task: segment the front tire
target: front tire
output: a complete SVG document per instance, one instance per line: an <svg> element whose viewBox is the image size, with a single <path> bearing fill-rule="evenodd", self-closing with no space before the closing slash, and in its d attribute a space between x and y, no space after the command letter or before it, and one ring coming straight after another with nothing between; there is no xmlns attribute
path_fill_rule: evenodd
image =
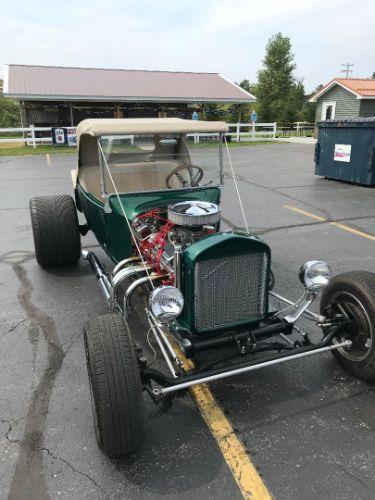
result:
<svg viewBox="0 0 375 500"><path fill-rule="evenodd" d="M352 271L334 277L322 293L320 308L321 313L330 319L339 314L351 323L335 338L333 342L343 341L347 339L352 341L352 347L348 349L339 349L332 351L336 358L348 372L359 378L367 380L375 380L375 274L367 271Z"/></svg>
<svg viewBox="0 0 375 500"><path fill-rule="evenodd" d="M89 322L84 333L85 349L92 403L96 438L99 448L110 458L118 457L136 450L140 447L143 438L144 420L143 397L139 367L130 333L121 316L116 314L110 314L101 316Z"/></svg>
<svg viewBox="0 0 375 500"><path fill-rule="evenodd" d="M67 195L56 195L52 196L35 197L30 200L30 211L34 241L36 260L42 268L63 265L69 265L76 264L80 257L81 248L79 226L76 208L73 198Z"/></svg>

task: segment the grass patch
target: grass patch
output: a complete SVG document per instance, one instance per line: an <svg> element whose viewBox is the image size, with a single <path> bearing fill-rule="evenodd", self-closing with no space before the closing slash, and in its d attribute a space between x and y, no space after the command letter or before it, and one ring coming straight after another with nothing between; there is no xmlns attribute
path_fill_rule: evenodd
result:
<svg viewBox="0 0 375 500"><path fill-rule="evenodd" d="M64 154L68 153L72 154L77 152L77 147L60 146L40 145L35 148L31 146L17 146L2 148L0 146L0 156L25 156L30 155L53 154Z"/></svg>
<svg viewBox="0 0 375 500"><path fill-rule="evenodd" d="M0 156L24 156L31 155L54 154L65 154L67 153L72 154L77 153L77 147L42 145L38 145L35 149L31 146L17 145L10 145L6 143L0 146ZM230 148L234 147L252 146L265 145L279 143L278 141L272 140L256 140L254 141L228 142ZM199 148L218 147L218 141L206 142L202 142L198 144L195 144L189 140L188 147L192 149ZM6 147L1 147L6 145Z"/></svg>

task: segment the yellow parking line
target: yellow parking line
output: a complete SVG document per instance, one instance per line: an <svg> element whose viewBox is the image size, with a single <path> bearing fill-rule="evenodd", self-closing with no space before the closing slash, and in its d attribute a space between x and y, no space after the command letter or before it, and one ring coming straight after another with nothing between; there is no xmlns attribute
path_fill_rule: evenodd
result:
<svg viewBox="0 0 375 500"><path fill-rule="evenodd" d="M212 393L207 385L198 385L190 388L191 393L196 402L198 408L207 425L215 439L224 458L245 500L270 500L272 497L253 464L243 445L235 434L233 428L214 398ZM184 362L184 367L191 370L194 366L192 361L185 358L179 350L180 359Z"/></svg>
<svg viewBox="0 0 375 500"><path fill-rule="evenodd" d="M50 154L47 153L46 156L46 161L48 166L51 166L52 164L51 158Z"/></svg>
<svg viewBox="0 0 375 500"><path fill-rule="evenodd" d="M330 222L331 225L351 233L373 241L375 241L375 236L372 235L356 229L341 223L334 222Z"/></svg>
<svg viewBox="0 0 375 500"><path fill-rule="evenodd" d="M336 222L330 222L326 219L306 211L298 208L291 205L283 205L283 209L284 208L288 209L300 214L318 221L326 222L331 225L345 231L367 239L375 242L375 236L356 229L344 224Z"/></svg>
<svg viewBox="0 0 375 500"><path fill-rule="evenodd" d="M283 208L289 209L302 215L304 215L313 219L320 221L324 221L327 219L323 219L325 218L313 214L304 210L298 208L291 205L283 205Z"/></svg>

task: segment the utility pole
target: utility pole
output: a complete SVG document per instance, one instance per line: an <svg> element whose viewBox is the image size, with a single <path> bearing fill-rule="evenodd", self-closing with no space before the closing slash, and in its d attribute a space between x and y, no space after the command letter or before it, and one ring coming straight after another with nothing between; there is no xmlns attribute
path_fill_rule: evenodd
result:
<svg viewBox="0 0 375 500"><path fill-rule="evenodd" d="M354 67L354 64L352 64L348 62L349 63L343 63L342 65L345 69L340 70L341 73L345 73L345 77L346 79L349 78L349 73L350 75L353 71L353 70L349 68Z"/></svg>

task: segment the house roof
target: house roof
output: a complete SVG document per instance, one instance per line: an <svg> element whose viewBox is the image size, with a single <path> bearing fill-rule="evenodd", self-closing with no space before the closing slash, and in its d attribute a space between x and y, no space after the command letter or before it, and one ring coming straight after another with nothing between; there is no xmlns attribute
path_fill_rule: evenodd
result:
<svg viewBox="0 0 375 500"><path fill-rule="evenodd" d="M308 100L311 102L315 102L323 95L333 87L333 86L338 85L342 87L355 95L359 99L375 99L375 79L366 78L362 79L358 78L333 78L329 83L324 86Z"/></svg>
<svg viewBox="0 0 375 500"><path fill-rule="evenodd" d="M243 103L254 102L256 98L218 73L204 73L138 70L88 68L18 65L10 64L5 67L4 95L12 98L29 100L114 101L161 102L220 102Z"/></svg>

